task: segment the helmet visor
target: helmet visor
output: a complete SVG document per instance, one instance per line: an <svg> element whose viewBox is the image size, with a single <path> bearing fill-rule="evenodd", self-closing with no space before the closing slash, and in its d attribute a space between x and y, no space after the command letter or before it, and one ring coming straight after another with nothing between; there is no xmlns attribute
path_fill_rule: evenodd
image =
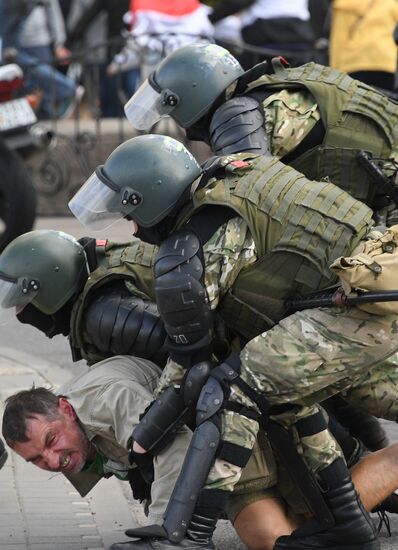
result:
<svg viewBox="0 0 398 550"><path fill-rule="evenodd" d="M161 93L153 88L147 78L141 85L124 107L125 113L127 118L133 127L139 130L149 130L163 117L167 115L166 109L162 109L161 98Z"/></svg>
<svg viewBox="0 0 398 550"><path fill-rule="evenodd" d="M10 319L14 318L16 313L15 308L22 309L36 297L40 287L39 282L28 277L20 277L16 279L11 278L0 272L0 324L7 323Z"/></svg>
<svg viewBox="0 0 398 550"><path fill-rule="evenodd" d="M96 230L106 229L124 216L120 211L114 211L117 201L118 193L106 185L98 175L99 171L97 169L88 179L80 189L69 202L68 205L73 214L82 224L91 229Z"/></svg>

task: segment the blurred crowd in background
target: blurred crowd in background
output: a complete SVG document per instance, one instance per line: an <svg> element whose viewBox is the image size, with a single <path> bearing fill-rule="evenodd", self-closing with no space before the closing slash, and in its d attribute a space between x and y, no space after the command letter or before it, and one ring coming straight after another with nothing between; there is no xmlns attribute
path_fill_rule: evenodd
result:
<svg viewBox="0 0 398 550"><path fill-rule="evenodd" d="M398 20L398 0L210 0L203 2L195 0L60 0L0 0L0 34L2 46L2 64L15 62L23 68L27 89L36 90L40 96L38 111L39 119L72 117L77 104L85 105L85 116L117 117L123 115L123 104L134 92L140 83L164 56L177 47L193 41L216 42L231 50L246 69L265 58L282 55L294 66L310 61L320 62L346 72L358 79L394 94L396 85L397 48L394 35Z"/></svg>

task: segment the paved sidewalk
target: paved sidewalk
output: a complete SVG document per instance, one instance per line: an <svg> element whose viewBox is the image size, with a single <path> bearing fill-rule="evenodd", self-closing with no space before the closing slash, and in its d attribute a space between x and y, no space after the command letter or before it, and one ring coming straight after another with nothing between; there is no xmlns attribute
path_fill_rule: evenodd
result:
<svg viewBox="0 0 398 550"><path fill-rule="evenodd" d="M60 474L53 474L43 471L27 463L10 451L7 463L0 471L0 550L107 550L112 543L128 540L124 533L126 528L145 524L145 519L140 505L132 499L129 485L113 478L102 480L86 498L82 499L67 480ZM10 337L9 347L0 344L0 408L7 396L21 389L29 388L32 384L57 387L84 367L80 364L68 369L55 365L50 353L47 359L21 350L30 348L29 338L16 349ZM214 539L217 550L245 550L246 546L240 542L229 522L219 521ZM384 527L380 536L381 550L396 550L398 546L398 516L390 516L392 538L388 537ZM395 423L384 422L392 443L398 440L398 427Z"/></svg>
<svg viewBox="0 0 398 550"><path fill-rule="evenodd" d="M0 550L95 550L106 549L114 542L125 540L124 529L138 524L131 511L122 483L113 478L101 482L86 498L82 499L69 482L60 474L53 474L43 471L24 461L13 453L9 451L9 460L0 472ZM43 363L37 364L29 355L2 346L0 353L0 402L4 402L5 397L16 391L30 387L33 383L37 385L57 386L69 377L70 373L53 365ZM138 509L138 515L144 517Z"/></svg>
<svg viewBox="0 0 398 550"><path fill-rule="evenodd" d="M132 499L129 485L114 478L103 480L83 499L62 475L45 472L26 462L9 450L9 459L0 471L0 550L107 550L112 543L129 539L124 534L125 529L145 524L145 518L140 504ZM0 411L6 397L19 390L30 388L32 384L50 387L57 387L83 369L81 362L76 368L64 369L37 356L15 348L0 345ZM215 533L215 545L218 550L245 550L246 546L241 543L229 522L220 520ZM26 348L25 343L21 343L21 348Z"/></svg>

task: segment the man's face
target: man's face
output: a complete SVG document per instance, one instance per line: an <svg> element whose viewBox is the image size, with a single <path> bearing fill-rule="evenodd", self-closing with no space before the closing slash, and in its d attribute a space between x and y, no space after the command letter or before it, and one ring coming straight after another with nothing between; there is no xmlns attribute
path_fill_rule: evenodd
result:
<svg viewBox="0 0 398 550"><path fill-rule="evenodd" d="M26 421L26 434L28 441L15 443L13 449L18 454L27 461L32 463L42 469L55 472L74 473L81 471L90 453L91 444L78 423L75 411L65 398L60 398L58 408L59 418L50 420L43 415L37 415L33 418Z"/></svg>

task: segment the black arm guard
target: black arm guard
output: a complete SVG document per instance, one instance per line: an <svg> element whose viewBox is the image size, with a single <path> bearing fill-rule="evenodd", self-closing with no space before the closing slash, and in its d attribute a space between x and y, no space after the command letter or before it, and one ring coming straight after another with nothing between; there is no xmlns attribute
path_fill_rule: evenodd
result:
<svg viewBox="0 0 398 550"><path fill-rule="evenodd" d="M132 435L133 439L154 456L171 441L176 431L179 427L193 419L196 403L204 385L210 375L211 367L210 363L204 362L197 365L188 370L181 385L181 389L178 393L174 388L170 387L165 390L156 401L152 402L149 407L142 416L139 423L134 430ZM129 459L131 463L135 462L140 465L139 461L141 456L147 456L130 451Z"/></svg>
<svg viewBox="0 0 398 550"><path fill-rule="evenodd" d="M264 127L264 116L261 104L253 98L241 96L230 99L219 107L215 112L209 127L210 144L212 151L218 155L225 155L243 152L252 152L258 154L270 154L269 142Z"/></svg>
<svg viewBox="0 0 398 550"><path fill-rule="evenodd" d="M183 539L194 510L198 497L207 477L214 460L220 439L220 433L218 427L210 421L206 421L195 430L180 473L167 507L162 528L154 526L148 526L135 529L130 529L125 533L131 537L154 537L167 538L174 543L178 543Z"/></svg>
<svg viewBox="0 0 398 550"><path fill-rule="evenodd" d="M131 355L152 360L160 366L164 366L167 356L165 345L166 333L155 303L131 295L127 290L113 290L97 295L88 307L84 317L86 331L93 345L100 351L114 355Z"/></svg>
<svg viewBox="0 0 398 550"><path fill-rule="evenodd" d="M169 338L167 346L170 354L178 363L187 368L193 364L208 358L210 342L210 330L212 326L212 315L207 299L204 284L204 263L202 247L198 238L192 231L182 230L173 234L164 241L160 247L154 266L156 300ZM203 348L207 353L201 355Z"/></svg>
<svg viewBox="0 0 398 550"><path fill-rule="evenodd" d="M195 365L188 370L181 384L180 392L184 399L185 404L189 407L195 408L203 387L207 381L210 375L212 366L210 362L202 362Z"/></svg>
<svg viewBox="0 0 398 550"><path fill-rule="evenodd" d="M191 410L185 405L183 397L172 387L168 387L160 396L156 401L154 401L144 414L140 422L133 431L132 438L140 445L149 452L154 455L158 454L173 438L175 433L180 427L186 423L191 415Z"/></svg>

